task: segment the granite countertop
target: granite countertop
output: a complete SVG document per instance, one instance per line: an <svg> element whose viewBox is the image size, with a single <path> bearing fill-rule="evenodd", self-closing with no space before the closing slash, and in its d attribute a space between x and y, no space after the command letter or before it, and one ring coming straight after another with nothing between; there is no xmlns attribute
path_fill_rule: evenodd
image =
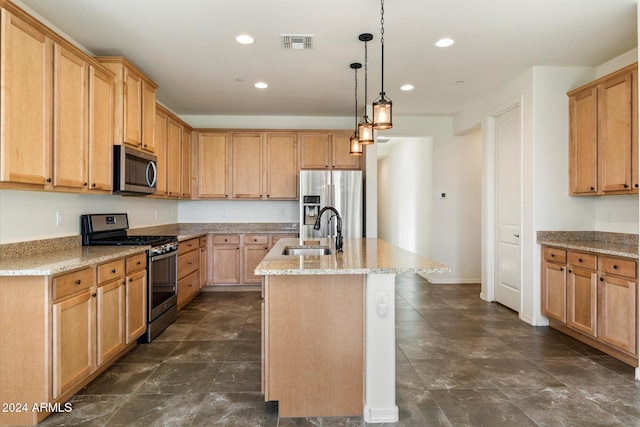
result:
<svg viewBox="0 0 640 427"><path fill-rule="evenodd" d="M537 231L537 242L542 245L552 246L569 249L637 259L639 258L638 247L638 234L615 233L594 231Z"/></svg>
<svg viewBox="0 0 640 427"><path fill-rule="evenodd" d="M74 248L42 253L34 255L0 259L0 276L48 276L62 273L143 252L150 248L149 246L92 246L86 247L78 246Z"/></svg>
<svg viewBox="0 0 640 427"><path fill-rule="evenodd" d="M445 273L451 271L448 267L392 245L382 240L371 238L358 239L354 238L344 238L343 253L335 253L332 239L320 239L319 244L332 247L332 255L316 256L296 256L282 255L285 246L297 246L301 244L299 239L280 239L258 265L255 270L255 275L295 275L350 274L391 274L411 272L420 273Z"/></svg>

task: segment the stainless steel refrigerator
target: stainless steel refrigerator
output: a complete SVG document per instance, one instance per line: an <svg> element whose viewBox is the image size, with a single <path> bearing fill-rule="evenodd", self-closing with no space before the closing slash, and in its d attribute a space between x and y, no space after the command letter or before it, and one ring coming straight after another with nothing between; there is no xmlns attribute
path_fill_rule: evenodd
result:
<svg viewBox="0 0 640 427"><path fill-rule="evenodd" d="M320 210L326 206L332 206L338 211L342 220L342 237L364 237L364 184L362 171L356 170L327 171L319 170L301 170L300 175L300 238L309 239L335 236L337 220L331 211L326 211L322 216L320 230L314 230L314 224Z"/></svg>

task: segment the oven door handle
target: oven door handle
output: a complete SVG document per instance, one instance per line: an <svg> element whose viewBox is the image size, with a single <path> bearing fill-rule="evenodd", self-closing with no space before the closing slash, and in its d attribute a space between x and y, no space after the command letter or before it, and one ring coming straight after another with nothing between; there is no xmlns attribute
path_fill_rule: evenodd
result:
<svg viewBox="0 0 640 427"><path fill-rule="evenodd" d="M177 256L177 249L176 251L172 251L167 253L155 255L151 255L149 258L150 262L160 260L171 257L172 256Z"/></svg>

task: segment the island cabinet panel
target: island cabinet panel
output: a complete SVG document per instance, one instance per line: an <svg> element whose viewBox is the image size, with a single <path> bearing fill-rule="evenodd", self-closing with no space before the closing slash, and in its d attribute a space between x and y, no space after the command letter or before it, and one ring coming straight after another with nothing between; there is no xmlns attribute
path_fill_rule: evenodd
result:
<svg viewBox="0 0 640 427"><path fill-rule="evenodd" d="M324 416L362 416L364 397L364 307L365 277L361 275L325 275L291 276L283 275L265 277L265 331L263 344L265 373L264 378L265 400L279 402L279 415L283 417Z"/></svg>
<svg viewBox="0 0 640 427"><path fill-rule="evenodd" d="M2 69L0 76L1 92L0 125L2 129L0 136L0 181L4 183L35 185L42 189L52 179L51 172L52 127L53 55L52 40L39 28L5 9L1 9L0 50Z"/></svg>

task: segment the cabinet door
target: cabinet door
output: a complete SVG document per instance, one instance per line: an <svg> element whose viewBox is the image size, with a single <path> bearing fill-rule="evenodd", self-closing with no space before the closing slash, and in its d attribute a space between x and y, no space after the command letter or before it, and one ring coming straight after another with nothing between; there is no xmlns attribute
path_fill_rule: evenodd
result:
<svg viewBox="0 0 640 427"><path fill-rule="evenodd" d="M570 120L569 139L570 137L569 168L570 194L596 194L598 189L597 176L597 88L593 87L570 97L569 106Z"/></svg>
<svg viewBox="0 0 640 427"><path fill-rule="evenodd" d="M186 198L191 198L192 193L191 188L191 158L192 142L191 138L192 134L191 130L183 127L182 132L182 142L181 181L181 197Z"/></svg>
<svg viewBox="0 0 640 427"><path fill-rule="evenodd" d="M113 122L113 104L114 90L113 77L91 66L89 78L89 177L90 189L97 190L112 191L113 160L113 141L114 137Z"/></svg>
<svg viewBox="0 0 640 427"><path fill-rule="evenodd" d="M360 160L363 156L350 155L350 138L353 133L335 133L331 135L332 143L332 167L336 169L360 169Z"/></svg>
<svg viewBox="0 0 640 427"><path fill-rule="evenodd" d="M213 246L213 284L236 284L240 283L240 257L241 255L239 246Z"/></svg>
<svg viewBox="0 0 640 427"><path fill-rule="evenodd" d="M637 282L630 280L604 274L598 280L598 333L599 339L629 353L637 355Z"/></svg>
<svg viewBox="0 0 640 427"><path fill-rule="evenodd" d="M177 302L178 309L182 309L185 304L192 299L193 295L198 293L199 289L199 276L198 271L195 271L182 278L178 281Z"/></svg>
<svg viewBox="0 0 640 427"><path fill-rule="evenodd" d="M0 159L0 180L6 182L43 185L51 180L52 84L52 42L46 35L10 13L3 8L1 12L0 41L0 51L2 67L0 74L0 95L2 107L0 111Z"/></svg>
<svg viewBox="0 0 640 427"><path fill-rule="evenodd" d="M95 364L95 338L94 334L95 328L95 294L92 289L73 297L53 304L52 328L53 336L52 344L53 348L53 398L55 399L66 392L92 372Z"/></svg>
<svg viewBox="0 0 640 427"><path fill-rule="evenodd" d="M638 111L638 74L637 69L632 72L632 91L631 89L632 97L632 112L633 112L631 120L632 125L631 138L631 160L632 158L631 167L632 191L636 194L639 190L639 175L638 170L640 164L632 159L638 159L639 154L638 147L638 115L636 114Z"/></svg>
<svg viewBox="0 0 640 427"><path fill-rule="evenodd" d="M630 72L605 81L598 86L598 152L599 190L603 192L618 191L631 191L631 173L632 163L638 160L631 158L632 102L632 76Z"/></svg>
<svg viewBox="0 0 640 427"><path fill-rule="evenodd" d="M133 342L146 331L147 319L147 294L146 269L130 275L126 279L126 294L125 298L126 306L126 327L125 331L126 337L126 344Z"/></svg>
<svg viewBox="0 0 640 427"><path fill-rule="evenodd" d="M262 175L263 171L262 160L262 137L260 133L234 133L232 136L232 176L231 180L232 188L232 198L245 199L260 199L262 196Z"/></svg>
<svg viewBox="0 0 640 427"><path fill-rule="evenodd" d="M168 116L167 129L167 195L174 197L180 197L180 184L181 176L180 172L181 158L181 135L182 127L179 122Z"/></svg>
<svg viewBox="0 0 640 427"><path fill-rule="evenodd" d="M566 324L566 277L564 265L543 261L542 266L542 313L551 318Z"/></svg>
<svg viewBox="0 0 640 427"><path fill-rule="evenodd" d="M567 272L567 325L593 336L597 335L596 324L597 294L597 275L595 271L570 267Z"/></svg>
<svg viewBox="0 0 640 427"><path fill-rule="evenodd" d="M228 178L229 153L226 133L200 133L198 139L198 198L228 198L229 191Z"/></svg>
<svg viewBox="0 0 640 427"><path fill-rule="evenodd" d="M296 200L298 197L298 157L296 135L295 133L266 133L266 197L269 199Z"/></svg>
<svg viewBox="0 0 640 427"><path fill-rule="evenodd" d="M143 80L141 90L141 109L142 107L141 116L141 143L142 141L141 148L146 151L153 153L155 152L155 140L154 136L155 126L156 88Z"/></svg>
<svg viewBox="0 0 640 427"><path fill-rule="evenodd" d="M96 320L97 342L97 365L100 366L107 361L124 348L125 344L125 282L121 278L101 286L97 290L97 316Z"/></svg>
<svg viewBox="0 0 640 427"><path fill-rule="evenodd" d="M324 169L329 168L330 164L331 151L329 135L324 133L300 133L300 141L301 159L300 163L302 169Z"/></svg>
<svg viewBox="0 0 640 427"><path fill-rule="evenodd" d="M258 276L254 275L254 271L257 266L268 253L268 247L259 245L248 245L244 247L244 262L243 283L247 284L256 283L260 284L262 281L262 276Z"/></svg>
<svg viewBox="0 0 640 427"><path fill-rule="evenodd" d="M124 97L124 113L123 134L125 143L135 147L140 148L142 143L142 78L137 74L128 70L125 66L124 71L123 85Z"/></svg>
<svg viewBox="0 0 640 427"><path fill-rule="evenodd" d="M165 196L167 193L167 169L168 165L167 160L167 114L157 109L156 112L155 123L154 142L155 152L157 159L157 181L156 196Z"/></svg>
<svg viewBox="0 0 640 427"><path fill-rule="evenodd" d="M54 120L53 157L54 161L53 170L53 187L59 186L80 189L88 187L88 134L87 130L88 118L88 67L85 61L74 53L55 44L54 49Z"/></svg>
<svg viewBox="0 0 640 427"><path fill-rule="evenodd" d="M207 285L207 250L206 246L199 248L199 285L200 289Z"/></svg>

